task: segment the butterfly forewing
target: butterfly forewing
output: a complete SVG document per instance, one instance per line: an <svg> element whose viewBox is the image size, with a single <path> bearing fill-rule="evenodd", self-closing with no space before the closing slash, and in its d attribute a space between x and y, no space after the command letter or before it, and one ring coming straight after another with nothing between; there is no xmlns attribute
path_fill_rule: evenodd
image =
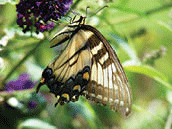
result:
<svg viewBox="0 0 172 129"><path fill-rule="evenodd" d="M41 85L45 84L49 87L50 91L56 95L59 99L57 103L63 104L66 102L77 101L80 95L84 95L88 99L93 101L102 103L104 105L109 104L111 109L117 111L121 111L124 115L128 115L131 111L131 106L132 102L131 93L127 78L119 61L114 51L110 45L100 32L96 29L91 26L82 24L76 25L70 25L55 36L51 42L51 47L57 46L66 42L68 42L62 53L51 62L44 71L42 77L43 82L38 86L37 91L38 91Z"/></svg>
<svg viewBox="0 0 172 129"><path fill-rule="evenodd" d="M88 86L88 92L85 92L88 94L88 98L90 98L90 100L94 100L103 103L101 104L105 104L109 103L111 108L114 110L118 110L122 111L125 115L129 114L131 110L131 93L127 78L119 61L114 51L107 41L99 31L92 27L87 25L85 25L83 29L88 30L92 32L92 36L88 39L90 46L90 50L92 57L91 75L90 82Z"/></svg>

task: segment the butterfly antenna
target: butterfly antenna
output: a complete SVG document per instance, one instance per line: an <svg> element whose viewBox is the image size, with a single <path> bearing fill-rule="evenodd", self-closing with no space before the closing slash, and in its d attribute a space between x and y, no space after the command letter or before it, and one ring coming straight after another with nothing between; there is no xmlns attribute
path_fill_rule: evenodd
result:
<svg viewBox="0 0 172 129"><path fill-rule="evenodd" d="M89 8L90 8L88 5L86 8L86 17L87 19L88 9Z"/></svg>
<svg viewBox="0 0 172 129"><path fill-rule="evenodd" d="M105 8L109 6L107 5L106 5L102 7L96 11L94 15L95 15Z"/></svg>

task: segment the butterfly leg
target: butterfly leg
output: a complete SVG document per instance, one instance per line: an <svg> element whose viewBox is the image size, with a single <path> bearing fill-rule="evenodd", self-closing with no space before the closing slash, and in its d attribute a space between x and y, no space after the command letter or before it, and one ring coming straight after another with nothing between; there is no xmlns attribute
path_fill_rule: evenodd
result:
<svg viewBox="0 0 172 129"><path fill-rule="evenodd" d="M44 85L44 83L40 82L36 89L36 93L38 93L40 89L40 87Z"/></svg>

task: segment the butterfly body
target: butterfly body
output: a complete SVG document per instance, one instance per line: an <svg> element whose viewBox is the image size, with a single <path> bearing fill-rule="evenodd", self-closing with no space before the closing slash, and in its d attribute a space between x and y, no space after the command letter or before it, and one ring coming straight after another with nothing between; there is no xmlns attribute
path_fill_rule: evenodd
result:
<svg viewBox="0 0 172 129"><path fill-rule="evenodd" d="M86 98L96 102L103 103L101 104L105 105L109 103L111 109L116 110L123 111L124 115L128 115L131 111L131 106L132 102L131 93L127 78L119 61L113 49L101 33L95 28L89 25L85 25L84 22L85 21L84 17L80 17L78 21L73 24L71 24L63 30L55 35L51 42L51 48L65 43L67 44L64 49L62 53L53 60L47 67L44 71L42 75L42 80L37 88L37 92L42 85L45 84L49 87L50 91L55 94L58 98L58 102L56 104L60 103L62 105L66 102L77 101L80 95L86 96Z"/></svg>

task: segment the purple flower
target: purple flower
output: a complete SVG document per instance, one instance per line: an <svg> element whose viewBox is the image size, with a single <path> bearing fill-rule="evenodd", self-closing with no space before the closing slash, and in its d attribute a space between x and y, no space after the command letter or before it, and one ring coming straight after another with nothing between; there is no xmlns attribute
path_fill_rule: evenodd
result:
<svg viewBox="0 0 172 129"><path fill-rule="evenodd" d="M5 91L7 91L20 90L33 88L33 87L35 84L30 80L30 76L27 74L23 74L19 76L18 80L13 80L11 81L7 84L6 85L4 88Z"/></svg>
<svg viewBox="0 0 172 129"><path fill-rule="evenodd" d="M54 24L49 20L53 20L57 21L60 18L69 10L71 3L72 5L72 0L20 0L20 3L16 5L17 9L15 10L18 12L17 17L17 24L21 27L23 28L23 32L25 32L31 30L33 26L36 28L36 32L39 33L40 31L43 32L53 28L54 26Z"/></svg>

